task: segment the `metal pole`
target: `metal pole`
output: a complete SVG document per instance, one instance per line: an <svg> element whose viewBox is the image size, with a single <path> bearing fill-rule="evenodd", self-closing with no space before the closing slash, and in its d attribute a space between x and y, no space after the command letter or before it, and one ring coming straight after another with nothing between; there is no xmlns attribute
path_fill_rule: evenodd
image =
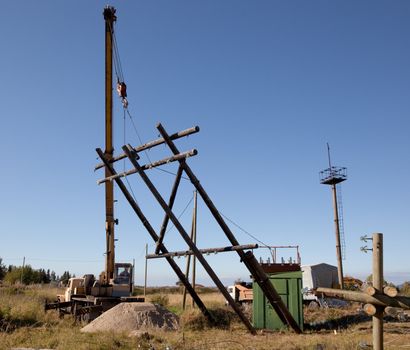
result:
<svg viewBox="0 0 410 350"><path fill-rule="evenodd" d="M146 254L145 255L145 267L144 284L144 298L146 297L147 281L147 260L148 248L148 244L146 244L145 249Z"/></svg>
<svg viewBox="0 0 410 350"><path fill-rule="evenodd" d="M334 213L335 230L336 234L336 251L338 267L338 274L339 284L341 289L344 289L343 272L342 255L341 248L340 231L340 227L338 210L337 197L336 184L332 184L333 201Z"/></svg>
<svg viewBox="0 0 410 350"><path fill-rule="evenodd" d="M142 169L135 157L136 153L130 145L126 146L123 146L123 150L127 155L130 161L138 171L139 174L144 182L158 202L164 211L168 216L191 250L193 250L198 259L213 281L228 302L237 314L246 327L252 334L256 334L255 329L239 307L235 302L211 267L192 241L179 221L170 209L160 194L146 174Z"/></svg>
<svg viewBox="0 0 410 350"><path fill-rule="evenodd" d="M209 312L204 304L195 291L192 286L179 267L173 259L169 257L170 258L165 258L182 283L184 284L201 311L204 315L211 323L215 323L213 316ZM154 241L158 241L158 236L150 223L135 200L134 199L120 178L116 178L115 181L125 197L136 214ZM112 165L109 163L101 149L97 148L96 151L111 175L115 175L116 172ZM160 248L161 252L165 254L169 252L163 244L162 244Z"/></svg>
<svg viewBox="0 0 410 350"><path fill-rule="evenodd" d="M197 228L197 190L195 190L194 193L194 206L192 232L193 230L193 242L196 246ZM196 286L196 257L194 254L193 259L192 279L192 285L195 290ZM194 302L192 300L192 306L194 309L195 305Z"/></svg>
<svg viewBox="0 0 410 350"><path fill-rule="evenodd" d="M372 237L373 239L373 286L378 293L383 293L383 235L380 233L374 233ZM378 307L376 312L374 316L372 317L373 321L373 349L378 350L383 350L383 308Z"/></svg>
<svg viewBox="0 0 410 350"><path fill-rule="evenodd" d="M251 251L244 252L238 249L237 253L261 288L264 294L276 312L283 323L288 325L298 334L302 332L299 326L285 305L283 301L271 283L268 277L261 267L257 260ZM179 160L180 163L191 182L196 188L207 206L232 245L239 245L239 243L226 223L223 219L216 207L185 160ZM180 153L175 145L162 125L158 123L157 128L166 142L168 146L174 154Z"/></svg>
<svg viewBox="0 0 410 350"><path fill-rule="evenodd" d="M113 24L116 20L114 7L106 6L103 13L105 21L105 156L108 160L110 162L113 156L113 129L112 118L113 98L112 93L113 88L112 81L112 71L113 33ZM103 284L109 284L111 279L113 278L115 257L114 246L114 191L112 182L105 182L105 204L106 218L105 222L106 236L106 250L105 273L103 277ZM105 169L105 177L111 176L107 168Z"/></svg>

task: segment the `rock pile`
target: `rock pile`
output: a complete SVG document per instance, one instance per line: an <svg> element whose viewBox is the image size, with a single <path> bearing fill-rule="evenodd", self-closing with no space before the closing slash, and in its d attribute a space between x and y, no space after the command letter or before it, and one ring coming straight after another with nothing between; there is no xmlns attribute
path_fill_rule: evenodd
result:
<svg viewBox="0 0 410 350"><path fill-rule="evenodd" d="M83 332L100 332L104 331L125 332L135 333L135 331L145 331L154 329L171 330L177 330L179 327L179 317L160 305L146 302L141 303L137 302L125 303L125 302L117 305L104 313L80 330Z"/></svg>

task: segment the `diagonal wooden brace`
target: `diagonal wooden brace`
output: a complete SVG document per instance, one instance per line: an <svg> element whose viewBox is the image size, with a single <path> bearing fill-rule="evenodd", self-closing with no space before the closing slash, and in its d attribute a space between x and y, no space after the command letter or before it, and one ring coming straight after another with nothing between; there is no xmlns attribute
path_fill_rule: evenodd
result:
<svg viewBox="0 0 410 350"><path fill-rule="evenodd" d="M270 282L268 277L261 267L254 255L249 251L245 253L244 251L238 250L238 254L261 288L268 301L269 301L283 323L287 324L297 333L302 333L301 329L291 314L275 289ZM239 245L239 243L230 229L220 214L216 207L191 169L184 159L178 161L183 168L185 173L195 187L205 203L231 243L233 245ZM163 126L159 123L157 128L168 146L174 155L180 153Z"/></svg>
<svg viewBox="0 0 410 350"><path fill-rule="evenodd" d="M165 258L180 280L184 285L190 294L196 304L201 311L208 320L213 324L216 323L214 319L184 274L176 263L171 257ZM145 216L140 208L120 178L115 178L115 181L127 200L142 223L154 241L157 242L159 238L148 220ZM112 165L108 161L101 149L97 148L96 151L106 167L107 171L112 175L116 175L116 172ZM160 249L163 254L167 254L168 251L163 244L160 247Z"/></svg>
<svg viewBox="0 0 410 350"><path fill-rule="evenodd" d="M170 209L172 209L174 204L177 192L183 172L183 170L181 166L179 166L175 180L173 186L169 200L168 205ZM158 254L160 249L160 245L162 244L166 231L168 225L169 219L168 215L165 214L161 227L159 235L159 238L156 244L155 254Z"/></svg>
<svg viewBox="0 0 410 350"><path fill-rule="evenodd" d="M194 253L199 262L200 262L206 271L225 298L251 333L256 334L255 329L231 296L216 274L206 260L195 244L191 239L179 221L160 194L146 174L142 169L135 157L135 152L131 146L127 145L122 147L124 152L134 166L144 182L165 212L189 247Z"/></svg>
<svg viewBox="0 0 410 350"><path fill-rule="evenodd" d="M160 138L146 143L142 145L136 147L133 149L137 152L141 152L155 147L164 143L165 143L164 138ZM197 126L190 128L170 135L171 139L173 140L188 136L195 133L199 132L200 128ZM113 163L122 159L126 158L126 154L121 154L121 155L114 157L113 156L111 160L110 158L110 163ZM97 170L104 167L104 163L100 163L95 166L94 170Z"/></svg>
<svg viewBox="0 0 410 350"><path fill-rule="evenodd" d="M162 165L177 161L181 159L186 159L186 158L194 156L198 154L197 150L193 149L193 150L185 152L151 163L143 165L142 168L143 170L147 170L155 168ZM113 180L117 177L123 177L137 173L135 169L130 169L132 170L122 172L115 175L109 176L103 179L97 181L98 186L99 185L108 181L112 181Z"/></svg>

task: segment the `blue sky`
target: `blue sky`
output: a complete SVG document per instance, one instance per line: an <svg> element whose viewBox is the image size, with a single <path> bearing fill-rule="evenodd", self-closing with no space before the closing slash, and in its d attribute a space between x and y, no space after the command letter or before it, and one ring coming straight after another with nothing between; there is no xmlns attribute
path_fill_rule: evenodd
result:
<svg viewBox="0 0 410 350"><path fill-rule="evenodd" d="M346 244L345 273L364 278L371 272L371 255L360 252L360 235L384 232L386 279L396 282L410 279L410 268L407 257L410 242L408 224L410 186L407 180L409 172L410 48L410 2L404 1L164 1L113 1L118 17L116 32L132 115L144 142L157 138L156 123L160 121L170 133L199 124L201 133L177 143L182 150L197 148L200 155L190 160L190 164L220 211L262 241L272 245L299 245L303 264L323 262L336 264L331 189L319 184L318 172L327 167L326 142L330 142L334 165L347 166L349 179L342 185ZM93 171L97 156L94 148L104 146L104 24L102 13L105 2L8 1L2 3L3 16L0 26L3 33L1 103L0 108L2 121L0 146L4 153L0 178L3 185L0 207L2 221L0 254L6 264L21 264L23 255L31 266L53 269L60 273L67 269L79 275L92 272L97 274L104 268L104 188L95 184L103 173ZM144 245L152 242L121 194L117 190L117 259L125 261L136 259L137 283L143 283ZM199 201L198 243L201 248L230 245ZM209 256L209 261L226 284L249 275L235 254ZM129 178L140 205L155 227L159 227L163 213L136 175ZM176 278L165 262L156 261L149 264L150 283L156 285L176 282ZM122 109L115 97L115 145L117 153L124 142ZM152 169L149 174L166 197L174 177ZM184 180L174 212L179 215L192 197L192 187ZM174 228L167 236L168 249L186 249ZM125 140L134 145L140 144L128 119ZM155 160L170 155L165 146L148 153ZM252 238L232 226L240 243L255 243ZM191 206L181 218L189 229ZM199 270L199 281L210 284L204 273ZM267 252L259 249L254 255L266 258ZM166 168L175 172L175 165Z"/></svg>

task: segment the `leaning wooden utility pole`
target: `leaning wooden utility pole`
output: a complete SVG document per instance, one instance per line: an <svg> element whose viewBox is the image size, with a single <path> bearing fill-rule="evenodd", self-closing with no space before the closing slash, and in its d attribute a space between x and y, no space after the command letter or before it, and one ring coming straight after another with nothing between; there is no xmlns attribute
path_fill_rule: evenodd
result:
<svg viewBox="0 0 410 350"><path fill-rule="evenodd" d="M143 224L149 234L156 243L159 239L159 238L149 221L142 211L138 204L128 190L123 182L120 177L115 177L115 181L134 211L135 213ZM192 287L188 280L174 260L170 257L165 258L180 280L184 284L199 308L211 323L215 325L215 320L211 313L207 309L205 305ZM106 159L104 154L101 149L97 148L96 151L103 162L105 167L109 169L110 176L117 175L117 174L111 163ZM163 255L169 253L163 243L160 246L160 251Z"/></svg>
<svg viewBox="0 0 410 350"><path fill-rule="evenodd" d="M197 242L197 190L195 190L194 193L194 209L193 218L194 216L193 223L193 241L196 246ZM193 255L193 259L192 278L192 285L195 290L196 284L196 257L197 256ZM192 301L192 308L194 308L195 304L193 300Z"/></svg>
<svg viewBox="0 0 410 350"><path fill-rule="evenodd" d="M299 326L289 311L278 293L270 282L268 277L251 251L245 252L238 250L237 252L243 262L251 273L256 282L261 288L267 299L283 323L288 325L298 334L302 332ZM224 220L209 196L185 160L179 160L181 166L188 177L224 233L233 246L237 246L239 244L234 235ZM158 123L157 128L163 138L171 151L175 155L180 153L178 149L162 125ZM201 262L201 254L190 247L193 251L194 250L199 262ZM228 301L233 298L229 294L225 297ZM225 290L221 291L225 296Z"/></svg>
<svg viewBox="0 0 410 350"><path fill-rule="evenodd" d="M105 21L105 150L104 155L109 162L113 157L113 125L112 121L113 103L113 89L112 76L113 54L113 25L116 20L115 11L114 7L106 6L103 13ZM106 218L105 222L106 238L106 251L105 272L102 279L104 284L109 284L114 274L115 251L114 244L115 240L114 231L114 190L112 181L107 181L105 184L105 204ZM105 172L106 177L112 175L106 167Z"/></svg>
<svg viewBox="0 0 410 350"><path fill-rule="evenodd" d="M297 333L301 333L300 327L287 308L282 299L270 281L268 277L251 251L243 251L243 249L254 249L240 246L234 235L185 160L197 153L180 153L173 141L187 135L188 130L169 135L162 125L158 123L157 128L162 137L158 139L136 147L127 144L122 147L124 153L134 167L135 173L139 174L141 178L162 208L168 220L164 220L159 236L155 231L141 209L125 186L121 179L122 175L117 173L112 164L122 156L108 161L101 149L97 148L96 150L105 167L109 169L110 175L98 183L102 183L108 179L114 180L154 241L157 243L161 240L158 257L164 257L171 266L192 297L199 308L212 323L216 321L208 311L191 284L171 256L181 255L180 252L168 252L163 241L166 225L168 221L172 222L177 231L188 245L189 249L186 253L193 253L241 320L252 334L257 334L252 325L235 302L206 260L203 255L203 250L199 250L172 210L172 204L173 190L167 204L149 178L146 173L155 164L164 164L164 159L150 164L142 165L138 162L140 158L137 152L165 143L173 154L171 161L178 161L180 167L191 182L232 245L231 247L224 247L221 251L236 251L242 261L246 266L256 282L261 288L264 295L283 323L288 325ZM189 133L198 132L199 127L189 129ZM213 248L219 252L221 248Z"/></svg>

